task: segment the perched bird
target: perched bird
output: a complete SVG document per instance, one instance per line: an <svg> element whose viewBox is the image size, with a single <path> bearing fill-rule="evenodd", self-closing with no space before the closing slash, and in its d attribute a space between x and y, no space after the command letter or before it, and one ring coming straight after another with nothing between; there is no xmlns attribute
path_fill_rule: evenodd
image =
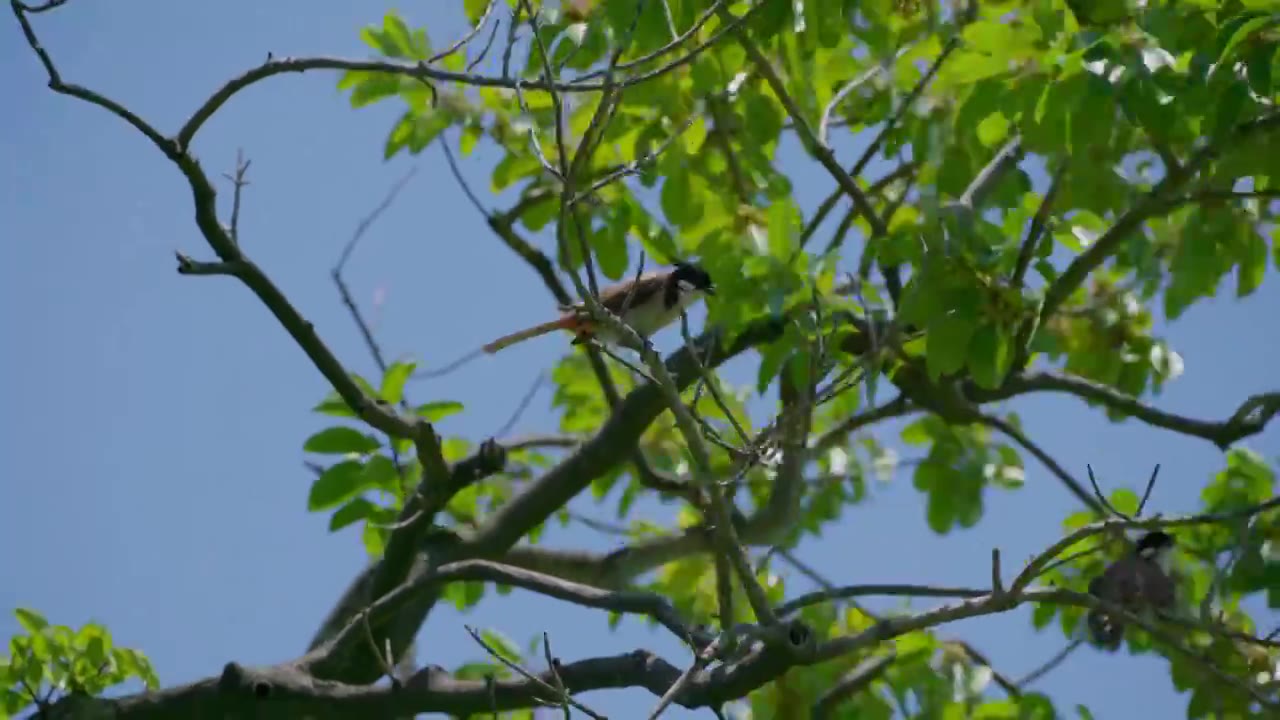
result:
<svg viewBox="0 0 1280 720"><path fill-rule="evenodd" d="M649 337L680 317L681 312L706 295L715 295L715 289L710 275L697 264L677 262L671 269L653 272L601 289L598 298L601 305L620 318L642 337ZM492 354L517 343L558 330L567 330L575 334L572 344L581 344L594 337L615 345L620 339L603 327L597 327L583 302L570 306L561 306L559 318L501 337L483 346L483 353Z"/></svg>
<svg viewBox="0 0 1280 720"><path fill-rule="evenodd" d="M1157 530L1144 535L1137 540L1134 550L1105 569L1102 574L1091 581L1087 590L1091 595L1134 612L1147 608L1169 609L1175 601L1175 580L1171 574L1171 564L1174 541L1169 534ZM1109 616L1105 611L1091 610L1085 619L1094 642L1110 649L1118 648L1124 632L1123 618Z"/></svg>

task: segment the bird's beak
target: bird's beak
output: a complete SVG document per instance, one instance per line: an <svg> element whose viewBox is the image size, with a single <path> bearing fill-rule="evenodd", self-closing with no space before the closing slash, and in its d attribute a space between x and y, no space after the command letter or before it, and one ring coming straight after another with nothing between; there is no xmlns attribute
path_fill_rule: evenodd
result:
<svg viewBox="0 0 1280 720"><path fill-rule="evenodd" d="M709 286L703 290L705 294L714 296L716 293L714 286Z"/></svg>

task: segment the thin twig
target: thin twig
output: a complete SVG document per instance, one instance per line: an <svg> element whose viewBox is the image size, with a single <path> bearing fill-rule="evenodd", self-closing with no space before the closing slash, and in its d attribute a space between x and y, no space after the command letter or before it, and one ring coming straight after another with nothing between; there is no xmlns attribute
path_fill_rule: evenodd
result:
<svg viewBox="0 0 1280 720"><path fill-rule="evenodd" d="M224 177L233 183L233 191L232 210L230 219L229 236L234 243L239 244L239 237L238 232L242 193L243 188L250 184L245 178L251 162L243 158L243 151L238 148L234 175L224 175Z"/></svg>
<svg viewBox="0 0 1280 720"><path fill-rule="evenodd" d="M462 174L456 159L446 138L442 136L439 144L445 156L449 169L471 203L482 216L490 217L491 213L485 208Z"/></svg>
<svg viewBox="0 0 1280 720"><path fill-rule="evenodd" d="M548 665L548 669L553 679L555 689L559 693L561 700L561 706L565 720L571 720L571 712L566 689L558 669L559 661L552 655L548 632L543 631L543 642L544 656Z"/></svg>
<svg viewBox="0 0 1280 720"><path fill-rule="evenodd" d="M1074 495L1089 508L1100 513L1104 505L1099 505L1079 481L1073 477L1050 455L1020 429L1002 418L978 412L975 419L999 430L1035 457Z"/></svg>
<svg viewBox="0 0 1280 720"><path fill-rule="evenodd" d="M687 348L701 379L705 380L705 385L714 401L723 413L734 429L743 444L749 444L751 440L750 436L729 407L720 390L717 376L700 361L694 349L695 343L690 331L687 312L681 312L681 333Z"/></svg>
<svg viewBox="0 0 1280 720"><path fill-rule="evenodd" d="M481 30L488 20L494 8L497 4L497 0L489 0L487 5L481 17L473 28L447 48L432 56L425 61L428 66L455 53L469 43Z"/></svg>
<svg viewBox="0 0 1280 720"><path fill-rule="evenodd" d="M845 99L849 93L858 88L887 69L902 56L911 50L913 46L899 48L892 59L880 62L852 79L838 90L824 108L821 117L818 132L818 139L824 145L828 145L828 130L832 114L837 106Z"/></svg>
<svg viewBox="0 0 1280 720"><path fill-rule="evenodd" d="M1021 288L1041 237L1048 224L1053 204L1062 185L1069 165L1069 158L1065 156L1058 163L1050 179L1049 185L1032 219L1020 248L1018 257L1010 279L1010 287ZM1021 342L1016 346L1021 348Z"/></svg>
<svg viewBox="0 0 1280 720"><path fill-rule="evenodd" d="M364 341L380 371L386 373L388 365L370 327L359 310L343 276L344 269L358 244L375 221L391 207L402 190L418 171L415 165L392 186L381 202L372 211L359 221L356 228L341 252L338 260L331 270L331 276L336 285L343 303L348 309Z"/></svg>
<svg viewBox="0 0 1280 720"><path fill-rule="evenodd" d="M1077 649L1084 643L1083 638L1074 638L1066 646L1047 661L1016 681L1016 685L1020 688L1024 688L1043 677L1062 663Z"/></svg>
<svg viewBox="0 0 1280 720"><path fill-rule="evenodd" d="M538 391L545 383L548 375L544 372L540 372L522 398L517 407L507 421L498 432L493 435L493 437L502 437L508 434L514 427L528 407Z"/></svg>
<svg viewBox="0 0 1280 720"><path fill-rule="evenodd" d="M556 688L547 682L508 659L487 644L476 630L470 626L464 626L469 635L488 653L504 665L532 682L544 690L551 693L566 703L579 710L595 720L608 720L605 716L599 714L572 698L568 691L557 692Z"/></svg>
<svg viewBox="0 0 1280 720"><path fill-rule="evenodd" d="M695 674L710 663L720 653L721 647L730 631L726 630L722 635L697 654L693 663L679 677L660 698L658 703L648 715L648 720L656 720L686 686Z"/></svg>

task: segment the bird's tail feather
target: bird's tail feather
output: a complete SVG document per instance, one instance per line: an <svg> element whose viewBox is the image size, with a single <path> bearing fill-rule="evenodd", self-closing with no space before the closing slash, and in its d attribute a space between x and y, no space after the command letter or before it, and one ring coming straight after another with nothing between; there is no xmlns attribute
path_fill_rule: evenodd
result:
<svg viewBox="0 0 1280 720"><path fill-rule="evenodd" d="M1124 633L1124 625L1118 618L1114 618L1105 613L1098 610L1091 610L1086 617L1086 621L1091 636L1095 643L1105 648L1112 649L1118 647Z"/></svg>
<svg viewBox="0 0 1280 720"><path fill-rule="evenodd" d="M576 324L577 319L570 315L540 324L499 338L483 346L482 351L488 354L492 354L512 345L528 339L552 332L559 329L570 329Z"/></svg>

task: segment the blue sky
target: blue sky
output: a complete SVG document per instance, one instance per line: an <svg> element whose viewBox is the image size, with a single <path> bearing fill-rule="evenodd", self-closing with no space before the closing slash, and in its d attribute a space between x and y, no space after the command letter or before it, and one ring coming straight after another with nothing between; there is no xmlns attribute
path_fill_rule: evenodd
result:
<svg viewBox="0 0 1280 720"><path fill-rule="evenodd" d="M120 643L146 651L166 685L217 673L224 663L272 664L298 655L346 583L365 561L357 529L328 534L326 517L304 511L309 478L300 445L322 420L306 411L327 391L324 381L248 290L228 278L185 278L174 272L174 249L204 260L212 256L194 227L189 193L180 174L135 131L97 108L51 93L15 22L0 22L0 97L8 97L0 142L0 292L0 390L7 402L0 444L8 468L0 503L0 639L16 631L10 608L32 606L59 623L103 622ZM357 301L369 308L379 292L386 300L374 315L379 339L390 354L413 354L436 366L553 308L539 280L492 236L450 176L438 149L384 163L382 142L398 111L393 103L352 112L328 72L275 78L238 95L204 129L194 148L211 176L231 169L239 147L253 160L241 220L242 246L275 280L350 369L371 374L373 366L327 274L353 227L413 164L419 173L367 237L348 270ZM108 94L170 133L225 79L273 55L365 55L357 29L380 18L385 7L311 0L107 3L74 0L60 11L36 17L37 28L66 78ZM927 531L921 499L904 471L797 554L838 582L910 581L981 585L992 545L1015 563L1052 541L1075 501L1030 458L1026 487L1017 493L989 492L981 526L940 538ZM1201 485L1223 462L1212 445L1128 422L1114 425L1072 398L1043 396L1014 402L1032 436L1075 473L1091 462L1109 486L1140 487L1154 462L1166 468L1152 507L1166 513L1193 509ZM1280 295L1273 271L1256 295L1240 303L1230 293L1196 307L1165 332L1186 361L1186 374L1155 401L1167 409L1216 419L1227 416L1247 394L1276 388L1274 314ZM521 644L546 629L558 654L568 660L647 647L682 665L688 659L669 638L630 620L610 635L605 616L517 592L463 616L442 607L431 616L423 661L451 666L480 655L461 624L498 628ZM1067 708L1086 701L1100 718L1180 717L1186 701L1170 691L1162 659L1080 651L1039 685ZM481 439L501 427L532 379L565 350L559 339L546 338L471 365L448 379L412 386L414 400L460 399L468 410L442 423L442 432ZM1053 654L1063 642L1058 631L1035 635L1022 611L948 626L942 634L969 639L1009 676L1019 676ZM409 25L427 27L438 46L461 30L458 2L406 8ZM654 698L635 690L589 694L583 699L613 717L631 717ZM832 186L815 163L788 164L807 212ZM484 192L497 154L483 147L464 161L464 171L489 205L502 204ZM575 528L549 533L547 544L608 550L616 540ZM522 419L519 430L554 429L546 392ZM1280 431L1273 429L1246 442L1272 459L1280 452ZM730 379L753 377L750 363L735 363ZM574 507L604 518L587 500Z"/></svg>

